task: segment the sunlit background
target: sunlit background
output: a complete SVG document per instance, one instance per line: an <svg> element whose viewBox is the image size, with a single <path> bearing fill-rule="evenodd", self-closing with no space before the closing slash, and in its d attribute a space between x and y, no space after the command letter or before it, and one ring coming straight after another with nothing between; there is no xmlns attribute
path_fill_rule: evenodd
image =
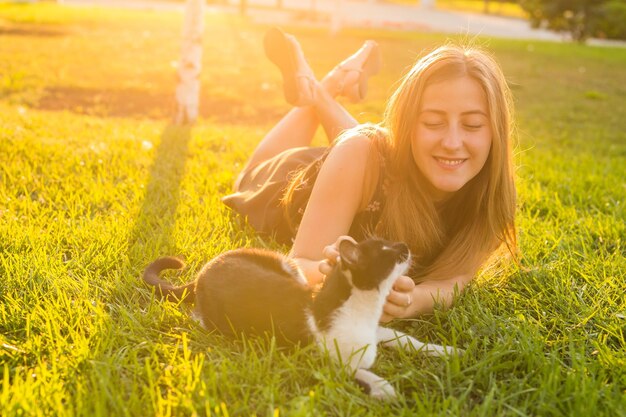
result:
<svg viewBox="0 0 626 417"><path fill-rule="evenodd" d="M203 3L198 92L198 117L193 124L176 125L178 74L184 58L185 13L198 2L66 0L62 2L0 1L0 380L0 416L35 415L74 416L292 415L625 416L626 364L624 276L626 272L626 52L623 42L626 19L622 0L532 1L434 0L425 4L409 1L288 1ZM490 50L501 65L516 102L515 159L519 205L517 222L523 269L508 264L485 272L451 309L397 325L423 341L453 342L468 352L460 361L436 361L411 352L382 351L375 370L388 377L402 396L398 403L373 403L351 380L310 348L284 353L267 340L230 341L201 329L180 305L159 303L137 277L144 266L160 255L183 255L190 268L168 280L186 282L204 262L229 249L250 246L289 250L275 242L264 240L221 203L256 143L290 107L284 100L279 72L263 54L263 33L276 24L297 37L315 74L320 78L369 38L378 41L384 61L381 72L369 80L367 99L360 103L341 102L360 121L379 121L397 81L419 56L446 42L472 43ZM315 143L326 144L320 130Z"/></svg>

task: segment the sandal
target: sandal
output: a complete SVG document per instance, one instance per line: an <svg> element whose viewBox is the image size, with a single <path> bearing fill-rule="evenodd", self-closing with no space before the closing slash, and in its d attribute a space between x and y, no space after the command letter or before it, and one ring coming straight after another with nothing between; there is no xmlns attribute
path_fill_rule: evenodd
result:
<svg viewBox="0 0 626 417"><path fill-rule="evenodd" d="M382 64L382 60L379 47L377 43L373 41L367 41L363 46L371 45L364 62L359 66L355 66L350 60L363 53L363 47L345 61L337 65L336 69L342 72L347 73L353 71L358 73L358 77L355 84L347 86L343 84L343 79L339 89L340 93L344 95L354 102L362 101L367 94L368 82L369 77L376 74L380 71ZM346 87L350 88L346 91Z"/></svg>
<svg viewBox="0 0 626 417"><path fill-rule="evenodd" d="M288 35L278 28L272 28L266 34L264 40L264 45L265 53L269 60L276 65L282 74L284 95L287 102L295 106L302 106L311 102L314 97L314 87L315 79L313 74L302 54L296 41L288 38Z"/></svg>

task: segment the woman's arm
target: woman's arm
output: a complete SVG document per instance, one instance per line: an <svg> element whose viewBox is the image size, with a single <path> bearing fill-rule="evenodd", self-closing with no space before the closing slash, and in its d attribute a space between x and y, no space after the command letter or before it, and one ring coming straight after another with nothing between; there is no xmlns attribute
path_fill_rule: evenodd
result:
<svg viewBox="0 0 626 417"><path fill-rule="evenodd" d="M445 280L426 280L417 285L409 276L400 276L394 284L392 289L383 308L383 314L380 322L387 322L395 318L408 318L432 312L436 305L451 306L455 296L472 280L475 274L464 274ZM316 266L319 268L320 283L331 270L336 261L335 259L338 254L336 244L327 246L323 251L326 258L323 262L316 262L310 265L311 269Z"/></svg>
<svg viewBox="0 0 626 417"><path fill-rule="evenodd" d="M387 322L395 318L406 318L413 317L423 314L432 312L436 304L450 307L456 295L462 291L465 287L473 278L475 274L460 275L446 280L428 280L415 285L410 277L403 276L397 280L384 306L381 322Z"/></svg>
<svg viewBox="0 0 626 417"><path fill-rule="evenodd" d="M333 147L321 168L314 185L301 222L296 235L290 254L302 269L311 285L316 285L323 281L323 275L319 270L319 265L325 257L323 251L325 247L337 241L338 237L347 234L362 201L366 168L370 150L370 140L366 137L354 136L346 139Z"/></svg>
<svg viewBox="0 0 626 417"><path fill-rule="evenodd" d="M320 260L313 260L305 258L299 257L292 257L296 262L304 274L310 286L315 287L323 283L325 278L325 274L321 273L319 269Z"/></svg>

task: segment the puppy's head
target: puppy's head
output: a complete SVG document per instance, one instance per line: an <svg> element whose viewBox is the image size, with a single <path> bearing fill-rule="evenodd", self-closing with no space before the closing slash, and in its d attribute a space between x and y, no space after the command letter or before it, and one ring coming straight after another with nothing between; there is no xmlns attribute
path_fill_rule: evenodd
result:
<svg viewBox="0 0 626 417"><path fill-rule="evenodd" d="M410 265L410 252L406 244L397 242L391 242L376 238L372 238L358 243L348 239L344 239L339 243L340 263L340 268L350 276L350 280L355 288L363 290L371 290L377 288L386 295L397 278L407 272Z"/></svg>

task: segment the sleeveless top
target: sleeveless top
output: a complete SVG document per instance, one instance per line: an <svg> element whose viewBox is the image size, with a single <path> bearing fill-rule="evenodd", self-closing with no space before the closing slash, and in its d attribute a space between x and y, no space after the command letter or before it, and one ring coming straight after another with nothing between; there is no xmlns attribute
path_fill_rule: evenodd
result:
<svg viewBox="0 0 626 417"><path fill-rule="evenodd" d="M245 169L235 192L224 197L222 201L233 210L246 217L249 224L262 235L272 236L280 243L291 244L297 231L317 176L330 148L320 147L306 147L289 149L266 161ZM375 228L380 218L385 199L384 172L384 162L381 157L381 164L377 183L372 197L365 208L355 215L348 234L359 241L369 235ZM290 205L284 205L282 201L290 181L295 173L302 169L306 170L294 192Z"/></svg>

